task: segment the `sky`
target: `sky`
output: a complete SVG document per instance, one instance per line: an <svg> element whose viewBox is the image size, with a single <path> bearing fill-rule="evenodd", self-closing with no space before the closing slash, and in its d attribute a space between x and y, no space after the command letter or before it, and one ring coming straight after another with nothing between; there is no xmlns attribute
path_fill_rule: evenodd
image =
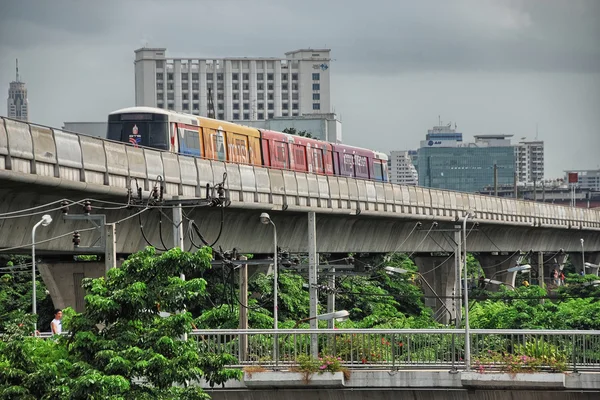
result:
<svg viewBox="0 0 600 400"><path fill-rule="evenodd" d="M544 139L546 178L560 178L564 170L600 168L600 0L373 0L369 1L347 0L109 0L97 1L67 0L0 0L0 92L7 96L9 82L15 80L15 58L19 59L21 80L27 83L31 121L60 128L65 121L105 121L110 111L134 105L134 50L143 46L167 48L167 57L211 57L256 56L283 57L285 52L300 48L331 48L332 105L343 123L343 143L382 151L416 149L426 133L441 118L442 122L456 124L467 140L478 134L513 134L513 141ZM3 105L0 115L7 113Z"/></svg>

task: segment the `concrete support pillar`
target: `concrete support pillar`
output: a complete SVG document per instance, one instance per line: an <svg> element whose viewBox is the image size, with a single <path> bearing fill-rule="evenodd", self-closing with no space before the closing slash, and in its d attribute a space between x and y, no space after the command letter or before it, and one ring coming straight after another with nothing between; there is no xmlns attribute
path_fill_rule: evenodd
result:
<svg viewBox="0 0 600 400"><path fill-rule="evenodd" d="M414 259L415 264L419 267L419 274L424 281L422 286L425 294L425 305L432 308L437 320L442 323L447 324L455 320L460 310L453 309L452 304L453 302L452 295L455 289L455 259L453 255L445 256L418 255Z"/></svg>
<svg viewBox="0 0 600 400"><path fill-rule="evenodd" d="M45 263L39 263L37 266L56 308L62 308L71 307L78 312L84 312L84 298L85 294L81 284L83 278L98 278L105 275L105 262L60 262L55 264ZM122 260L116 260L117 267L122 264ZM46 331L45 327L41 327L41 331Z"/></svg>
<svg viewBox="0 0 600 400"><path fill-rule="evenodd" d="M510 286L513 286L513 273L508 273L507 269L516 266L521 257L520 252L504 253L495 252L493 253L479 253L474 255L479 262L484 272L485 278L491 279L502 282ZM497 285L487 285L486 290L495 291L499 288Z"/></svg>

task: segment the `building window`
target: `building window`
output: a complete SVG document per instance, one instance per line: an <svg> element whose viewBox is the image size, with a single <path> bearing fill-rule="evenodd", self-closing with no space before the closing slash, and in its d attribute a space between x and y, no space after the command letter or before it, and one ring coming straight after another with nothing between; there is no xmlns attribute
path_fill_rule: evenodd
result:
<svg viewBox="0 0 600 400"><path fill-rule="evenodd" d="M267 79L268 81L272 81L273 79L274 74L272 73L268 73L267 75Z"/></svg>
<svg viewBox="0 0 600 400"><path fill-rule="evenodd" d="M298 90L298 85L297 83L293 83L292 86L292 90Z"/></svg>
<svg viewBox="0 0 600 400"><path fill-rule="evenodd" d="M282 81L287 81L288 79L288 74L286 73L282 73Z"/></svg>
<svg viewBox="0 0 600 400"><path fill-rule="evenodd" d="M264 110L264 103L260 102L262 103L258 103L257 108L260 110Z"/></svg>
<svg viewBox="0 0 600 400"><path fill-rule="evenodd" d="M293 110L297 110L298 108L298 103L292 103L292 108Z"/></svg>
<svg viewBox="0 0 600 400"><path fill-rule="evenodd" d="M316 81L320 80L320 73L313 73L312 76L312 80L316 80Z"/></svg>
<svg viewBox="0 0 600 400"><path fill-rule="evenodd" d="M158 93L157 96L157 100L162 100L163 96L163 95L162 93Z"/></svg>
<svg viewBox="0 0 600 400"><path fill-rule="evenodd" d="M249 93L243 93L243 100L249 100Z"/></svg>
<svg viewBox="0 0 600 400"><path fill-rule="evenodd" d="M239 110L239 103L233 103L233 109L235 110Z"/></svg>
<svg viewBox="0 0 600 400"><path fill-rule="evenodd" d="M196 101L200 98L199 97L198 93L194 93L192 96L193 100L197 100Z"/></svg>
<svg viewBox="0 0 600 400"><path fill-rule="evenodd" d="M181 78L183 82L187 82L188 80L188 74L186 73L182 73L181 76Z"/></svg>
<svg viewBox="0 0 600 400"><path fill-rule="evenodd" d="M188 111L189 111L189 104L185 103L187 104L183 104L183 110Z"/></svg>
<svg viewBox="0 0 600 400"><path fill-rule="evenodd" d="M257 83L257 90L264 90L264 85L263 83L259 83L258 85Z"/></svg>
<svg viewBox="0 0 600 400"><path fill-rule="evenodd" d="M282 100L288 100L289 98L289 94L287 93L283 93L282 96Z"/></svg>
<svg viewBox="0 0 600 400"><path fill-rule="evenodd" d="M168 93L167 96L167 100L174 100L174 93Z"/></svg>
<svg viewBox="0 0 600 400"><path fill-rule="evenodd" d="M243 103L243 109L245 110L249 110L249 103Z"/></svg>
<svg viewBox="0 0 600 400"><path fill-rule="evenodd" d="M218 115L218 119L219 119L223 120L224 118L224 113L219 113Z"/></svg>
<svg viewBox="0 0 600 400"><path fill-rule="evenodd" d="M274 99L274 95L271 93L269 93L268 96L268 100L272 100Z"/></svg>
<svg viewBox="0 0 600 400"><path fill-rule="evenodd" d="M156 76L156 80L158 81L162 81L163 79L163 74L161 73L157 73Z"/></svg>
<svg viewBox="0 0 600 400"><path fill-rule="evenodd" d="M239 120L239 113L234 113L233 115L233 119L235 120Z"/></svg>
<svg viewBox="0 0 600 400"><path fill-rule="evenodd" d="M257 73L257 81L263 81L264 77L263 73Z"/></svg>
<svg viewBox="0 0 600 400"><path fill-rule="evenodd" d="M232 95L233 99L234 100L239 100L239 94L237 93L235 93Z"/></svg>
<svg viewBox="0 0 600 400"><path fill-rule="evenodd" d="M207 73L206 76L206 80L208 81L212 81L213 79L213 74L211 73Z"/></svg>
<svg viewBox="0 0 600 400"><path fill-rule="evenodd" d="M220 92L217 96L217 99L220 100L224 100L224 95L221 93Z"/></svg>
<svg viewBox="0 0 600 400"><path fill-rule="evenodd" d="M224 110L224 105L223 103L219 103L217 106L218 110Z"/></svg>
<svg viewBox="0 0 600 400"><path fill-rule="evenodd" d="M320 84L316 83L315 82L312 86L312 89L315 90L320 90Z"/></svg>
<svg viewBox="0 0 600 400"><path fill-rule="evenodd" d="M292 81L297 81L298 79L298 75L297 73L293 73L292 76Z"/></svg>
<svg viewBox="0 0 600 400"><path fill-rule="evenodd" d="M192 83L192 89L195 90L199 90L199 83Z"/></svg>
<svg viewBox="0 0 600 400"><path fill-rule="evenodd" d="M273 110L274 108L274 104L272 103L268 103L268 110Z"/></svg>
<svg viewBox="0 0 600 400"><path fill-rule="evenodd" d="M289 111L285 110L282 112L282 116L287 117L288 116L288 112Z"/></svg>
<svg viewBox="0 0 600 400"><path fill-rule="evenodd" d="M244 81L248 81L249 79L249 74L247 73L243 73L243 79Z"/></svg>
<svg viewBox="0 0 600 400"><path fill-rule="evenodd" d="M313 103L313 110L320 110L320 103Z"/></svg>
<svg viewBox="0 0 600 400"><path fill-rule="evenodd" d="M171 81L173 80L173 73L168 73L168 80Z"/></svg>
<svg viewBox="0 0 600 400"><path fill-rule="evenodd" d="M285 83L283 84L282 85L282 90L287 91L288 89L288 85L289 84Z"/></svg>
<svg viewBox="0 0 600 400"><path fill-rule="evenodd" d="M174 84L172 83L168 83L167 85L167 89L170 90L174 90Z"/></svg>
<svg viewBox="0 0 600 400"><path fill-rule="evenodd" d="M217 83L217 90L222 90L224 89L224 85L221 81L221 83Z"/></svg>
<svg viewBox="0 0 600 400"><path fill-rule="evenodd" d="M182 99L185 101L189 100L188 99L188 95L189 94L186 93L182 94Z"/></svg>
<svg viewBox="0 0 600 400"><path fill-rule="evenodd" d="M218 73L217 76L217 80L219 81L223 81L223 73Z"/></svg>
<svg viewBox="0 0 600 400"><path fill-rule="evenodd" d="M243 114L244 120L249 120L250 118L250 117L248 113L245 113Z"/></svg>
<svg viewBox="0 0 600 400"><path fill-rule="evenodd" d="M287 102L283 102L282 104L282 108L284 109L288 109L288 104Z"/></svg>
<svg viewBox="0 0 600 400"><path fill-rule="evenodd" d="M243 83L243 90L249 90L249 84L245 83L244 85Z"/></svg>
<svg viewBox="0 0 600 400"><path fill-rule="evenodd" d="M258 93L257 95L257 99L260 100L264 100L264 93Z"/></svg>
<svg viewBox="0 0 600 400"><path fill-rule="evenodd" d="M269 113L268 116L269 119L273 119L274 117L274 113Z"/></svg>
<svg viewBox="0 0 600 400"><path fill-rule="evenodd" d="M274 90L274 85L270 83L269 85L268 83L268 90Z"/></svg>
<svg viewBox="0 0 600 400"><path fill-rule="evenodd" d="M232 76L232 80L237 81L239 78L239 74L237 73L233 73Z"/></svg>
<svg viewBox="0 0 600 400"><path fill-rule="evenodd" d="M313 93L313 100L320 100L320 94L318 93Z"/></svg>
<svg viewBox="0 0 600 400"><path fill-rule="evenodd" d="M235 83L232 85L232 89L235 90L239 90L239 84Z"/></svg>
<svg viewBox="0 0 600 400"><path fill-rule="evenodd" d="M264 118L264 114L262 113L258 113L258 120L263 120Z"/></svg>
<svg viewBox="0 0 600 400"><path fill-rule="evenodd" d="M162 83L157 83L157 90L163 90L164 86L164 84Z"/></svg>
<svg viewBox="0 0 600 400"><path fill-rule="evenodd" d="M199 105L197 104L193 104L193 110L199 110Z"/></svg>
<svg viewBox="0 0 600 400"><path fill-rule="evenodd" d="M194 81L198 81L199 77L199 73L192 73L192 80Z"/></svg>

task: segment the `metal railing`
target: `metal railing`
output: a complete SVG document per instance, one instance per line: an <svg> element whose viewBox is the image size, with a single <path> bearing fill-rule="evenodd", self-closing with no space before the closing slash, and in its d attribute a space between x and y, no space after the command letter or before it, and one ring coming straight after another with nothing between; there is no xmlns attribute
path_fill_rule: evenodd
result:
<svg viewBox="0 0 600 400"><path fill-rule="evenodd" d="M189 335L190 340L196 339L200 350L215 353L230 353L239 361L232 367L242 367L252 365L277 368L297 365L299 356L310 356L311 335L318 335L318 355L338 357L342 365L349 368L402 369L431 368L442 369L465 369L464 354L465 335L463 330L449 329L342 329L338 330L316 329L275 330L195 330ZM506 363L523 360L537 360L539 370L552 370L559 364L567 371L591 370L600 371L600 331L554 330L489 330L473 329L471 333L471 367L476 368L484 364L490 369L502 369ZM277 340L278 358L273 357L275 336ZM553 364L543 364L551 359Z"/></svg>

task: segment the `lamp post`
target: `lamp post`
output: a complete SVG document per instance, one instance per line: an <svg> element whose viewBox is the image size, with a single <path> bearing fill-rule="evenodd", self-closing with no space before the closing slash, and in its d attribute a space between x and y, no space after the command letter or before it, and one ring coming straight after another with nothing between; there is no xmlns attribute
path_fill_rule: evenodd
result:
<svg viewBox="0 0 600 400"><path fill-rule="evenodd" d="M584 248L584 239L582 238L580 239L582 250L582 270L584 273L585 275L585 265Z"/></svg>
<svg viewBox="0 0 600 400"><path fill-rule="evenodd" d="M465 352L464 356L465 366L466 371L470 371L470 338L469 315L468 289L467 264L467 246L466 237L467 239L466 229L467 221L469 217L475 217L470 212L465 215L463 222L463 258L464 272L463 281L464 287L463 289L464 293L465 321Z"/></svg>
<svg viewBox="0 0 600 400"><path fill-rule="evenodd" d="M41 225L45 227L49 225L52 221L52 217L49 214L43 215L42 219L33 226L32 231L32 312L35 318L34 323L34 336L37 331L37 316L36 293L36 271L35 248L35 233L37 228Z"/></svg>
<svg viewBox="0 0 600 400"><path fill-rule="evenodd" d="M322 314L312 317L301 319L296 322L294 329L298 327L299 323L306 322L313 320L323 320L328 321L333 320L342 321L348 319L349 313L347 310L342 310L333 312L330 313Z"/></svg>
<svg viewBox="0 0 600 400"><path fill-rule="evenodd" d="M268 213L260 213L260 222L265 225L272 224L274 231L273 230L274 238L274 253L273 257L274 277L274 289L273 287L274 299L273 313L274 317L274 352L273 352L275 359L276 366L278 363L278 351L277 334L276 332L278 328L278 269L277 238L277 234L276 227L274 223L271 219Z"/></svg>

